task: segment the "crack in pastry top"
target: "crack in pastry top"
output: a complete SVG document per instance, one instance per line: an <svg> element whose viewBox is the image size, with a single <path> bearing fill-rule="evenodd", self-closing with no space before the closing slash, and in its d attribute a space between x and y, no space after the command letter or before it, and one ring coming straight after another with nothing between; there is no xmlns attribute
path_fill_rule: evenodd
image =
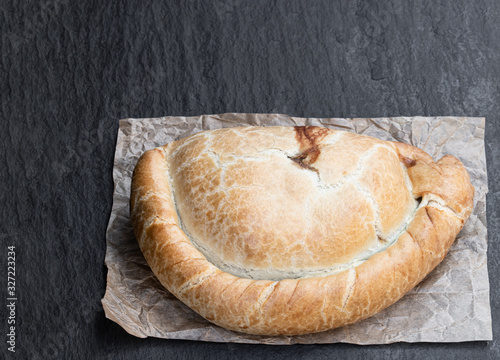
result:
<svg viewBox="0 0 500 360"><path fill-rule="evenodd" d="M415 165L408 159L401 159L397 150L388 142L346 132L314 127L297 127L293 128L266 128L268 132L255 137L252 128L236 128L203 132L168 145L165 149L173 198L180 226L191 242L209 261L221 270L243 278L274 280L325 276L356 267L372 256L393 244L406 229L414 217L419 204L413 197L406 167ZM395 222L390 220L395 207L402 213ZM385 183L399 188L380 192ZM374 194L375 187L382 196Z"/></svg>

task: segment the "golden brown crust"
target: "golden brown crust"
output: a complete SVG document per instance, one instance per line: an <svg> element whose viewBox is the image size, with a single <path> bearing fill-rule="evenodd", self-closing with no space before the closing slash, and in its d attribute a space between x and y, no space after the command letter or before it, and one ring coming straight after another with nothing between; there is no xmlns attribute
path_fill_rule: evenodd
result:
<svg viewBox="0 0 500 360"><path fill-rule="evenodd" d="M355 322L370 316L395 302L422 280L444 257L472 210L473 189L463 165L455 158L447 155L435 164L425 152L405 144L391 143L347 133L315 128L255 128L244 130L221 130L192 137L146 152L139 161L134 172L131 199L131 216L136 236L146 259L162 284L178 298L205 318L228 329L254 334L277 335L295 335L323 331ZM346 262L362 253L368 245L381 251L339 270L317 276L305 264L298 270L284 260L275 263L287 273L305 275L295 279L260 280L233 275L215 266L190 240L206 231L197 224L212 219L219 227L216 211L224 208L224 203L256 198L267 217L265 199L247 190L256 184L248 183L249 177L263 182L270 181L281 173L272 169L278 165L286 167L285 176L295 176L304 196L314 198L317 190L299 176L305 176L317 182L316 171L323 183L333 188L318 195L318 202L309 201L318 219L304 224L318 237L344 230L342 237L352 235L357 254L348 254L347 248L326 255ZM251 243L243 250L246 257L242 261L258 268L254 274L267 274L267 263L261 266L258 259L266 258L258 245L267 251L289 251L287 257L295 257L295 265L302 257L292 250L273 245L268 233L252 245L252 237L240 238ZM334 210L347 216L352 213L362 214L368 230L350 229L349 224L355 220L335 218L321 213L321 207ZM331 207L323 198L336 199L339 195L333 191L340 182L346 208ZM240 157L251 158L254 172L240 178L231 175L243 172L246 165ZM226 225L225 239L231 244L228 234L239 236L242 230ZM283 200L286 207L292 200L298 208L303 198L291 192L290 199ZM242 251L234 248L220 252L228 255L228 263ZM263 161L258 155L262 148L285 152L287 156L269 151ZM321 242L310 242L312 252L322 252ZM399 230L396 242L378 248ZM413 197L423 197L415 213ZM384 184L400 189L395 194L383 188ZM196 219L189 223L184 205ZM317 223L324 223L323 234L314 229ZM330 266L327 259L316 257L322 266ZM331 223L335 221L346 224L346 231ZM199 194L206 196L203 200L192 199ZM208 209L196 209L204 203ZM234 217L234 221L249 218L245 217ZM380 172L388 174L385 178L380 177ZM291 231L291 236L303 234ZM227 169L234 165L234 173ZM406 212L411 212L408 223ZM225 168L224 177L219 168ZM286 232L277 232L285 238Z"/></svg>

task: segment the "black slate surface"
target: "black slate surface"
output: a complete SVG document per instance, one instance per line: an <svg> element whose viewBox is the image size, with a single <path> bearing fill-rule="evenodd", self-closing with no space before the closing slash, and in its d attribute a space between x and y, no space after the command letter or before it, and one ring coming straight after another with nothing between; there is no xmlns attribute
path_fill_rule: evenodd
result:
<svg viewBox="0 0 500 360"><path fill-rule="evenodd" d="M500 247L500 169L500 1L386 1L129 1L111 2L55 0L27 1L2 1L0 5L1 52L0 71L1 120L0 221L1 265L3 303L7 302L7 245L16 245L16 354L7 351L6 335L2 335L0 358L39 359L260 359L264 358L287 359L396 359L420 357L428 359L500 359L500 292L498 288ZM272 112L304 117L364 117L421 115L485 116L486 120L486 148L490 192L487 199L489 242L489 263L494 341L450 344L398 344L364 347L344 344L295 346L259 346L134 338L105 317L100 302L105 290L105 232L111 208L113 186L111 173L119 118L168 115L194 115L225 112ZM8 333L7 308L2 305L0 332Z"/></svg>

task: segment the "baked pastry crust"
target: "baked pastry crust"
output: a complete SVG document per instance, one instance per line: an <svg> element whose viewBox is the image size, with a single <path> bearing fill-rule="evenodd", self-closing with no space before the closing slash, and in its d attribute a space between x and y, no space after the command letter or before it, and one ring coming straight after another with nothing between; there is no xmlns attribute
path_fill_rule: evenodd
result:
<svg viewBox="0 0 500 360"><path fill-rule="evenodd" d="M436 162L422 150L402 143L388 142L365 136L318 127L247 127L203 132L146 152L137 163L132 180L131 219L142 252L160 282L174 295L206 319L231 330L260 335L295 335L324 331L367 318L397 301L441 262L472 211L474 190L466 170L460 161L448 154Z"/></svg>

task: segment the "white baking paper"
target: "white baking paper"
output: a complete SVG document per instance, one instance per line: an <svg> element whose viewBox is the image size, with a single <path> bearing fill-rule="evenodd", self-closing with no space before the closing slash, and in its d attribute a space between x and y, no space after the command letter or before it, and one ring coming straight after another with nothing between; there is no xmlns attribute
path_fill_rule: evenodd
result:
<svg viewBox="0 0 500 360"><path fill-rule="evenodd" d="M274 114L232 114L189 117L167 117L147 119L126 119L120 121L113 173L115 187L112 212L107 231L107 248L105 261L108 268L106 293L102 301L106 316L120 325L134 336L221 342L256 343L266 344L329 343L379 344L397 342L452 342L492 340L492 333L487 262L486 195L488 190L484 141L485 118L437 117L361 118L353 119L329 118L298 118ZM418 147L429 153L436 160L449 153L459 158L467 168L476 191L474 211L443 262L421 283L395 304L372 317L356 324L321 333L302 336L255 336L233 332L211 324L175 298L156 279L145 260L134 237L129 217L129 197L132 171L138 159L144 151L204 130L241 126L314 125L349 131L372 136L385 140L405 142Z"/></svg>

